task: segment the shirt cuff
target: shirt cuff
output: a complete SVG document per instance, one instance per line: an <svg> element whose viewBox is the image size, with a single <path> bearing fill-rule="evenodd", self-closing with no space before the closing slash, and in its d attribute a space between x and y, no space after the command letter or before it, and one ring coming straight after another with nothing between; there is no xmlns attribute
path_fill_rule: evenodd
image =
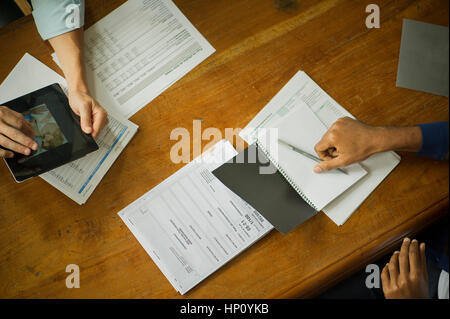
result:
<svg viewBox="0 0 450 319"><path fill-rule="evenodd" d="M423 140L421 148L416 155L429 157L441 160L447 159L449 148L449 129L448 122L436 122L434 123L421 124L417 125L421 128L422 134L422 140Z"/></svg>

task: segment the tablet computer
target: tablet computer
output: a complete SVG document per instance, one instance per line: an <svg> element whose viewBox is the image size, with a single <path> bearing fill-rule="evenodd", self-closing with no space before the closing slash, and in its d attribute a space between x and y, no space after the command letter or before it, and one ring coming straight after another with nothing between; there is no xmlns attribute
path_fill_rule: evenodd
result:
<svg viewBox="0 0 450 319"><path fill-rule="evenodd" d="M67 97L59 85L56 83L43 88L2 104L17 112L21 113L31 125L35 135L34 139L40 147L28 156L14 152L14 157L5 159L6 163L17 182L22 182L33 177L44 173L82 157L89 153L98 149L98 146L92 136L84 133L80 126L80 119L71 109Z"/></svg>

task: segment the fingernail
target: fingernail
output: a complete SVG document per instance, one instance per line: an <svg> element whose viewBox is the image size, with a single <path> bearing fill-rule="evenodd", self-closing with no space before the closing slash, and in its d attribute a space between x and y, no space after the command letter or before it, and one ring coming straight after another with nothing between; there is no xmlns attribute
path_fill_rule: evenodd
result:
<svg viewBox="0 0 450 319"><path fill-rule="evenodd" d="M32 148L32 149L36 151L38 148L38 144L37 143L33 143Z"/></svg>
<svg viewBox="0 0 450 319"><path fill-rule="evenodd" d="M314 172L317 173L321 173L323 171L321 167L319 166L315 166L314 168Z"/></svg>
<svg viewBox="0 0 450 319"><path fill-rule="evenodd" d="M395 251L394 254L399 254L399 251Z"/></svg>
<svg viewBox="0 0 450 319"><path fill-rule="evenodd" d="M30 155L31 151L30 149L26 149L25 151L25 155Z"/></svg>
<svg viewBox="0 0 450 319"><path fill-rule="evenodd" d="M415 239L411 242L416 243L418 241Z"/></svg>
<svg viewBox="0 0 450 319"><path fill-rule="evenodd" d="M92 128L90 127L86 127L85 130L86 133L90 134L92 132Z"/></svg>
<svg viewBox="0 0 450 319"><path fill-rule="evenodd" d="M404 237L404 242L409 242L410 240L410 239L406 237L405 239Z"/></svg>

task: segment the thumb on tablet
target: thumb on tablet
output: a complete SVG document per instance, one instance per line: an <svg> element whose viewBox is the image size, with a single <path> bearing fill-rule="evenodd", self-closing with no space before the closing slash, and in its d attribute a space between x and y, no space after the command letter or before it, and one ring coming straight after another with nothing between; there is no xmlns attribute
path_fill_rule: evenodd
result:
<svg viewBox="0 0 450 319"><path fill-rule="evenodd" d="M92 117L91 106L87 104L84 104L80 109L80 122L82 130L87 134L91 134L92 132Z"/></svg>

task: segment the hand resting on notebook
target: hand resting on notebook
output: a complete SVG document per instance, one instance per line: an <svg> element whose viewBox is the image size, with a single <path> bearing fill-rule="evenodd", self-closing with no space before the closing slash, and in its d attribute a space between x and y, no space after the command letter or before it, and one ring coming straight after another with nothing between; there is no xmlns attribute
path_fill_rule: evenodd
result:
<svg viewBox="0 0 450 319"><path fill-rule="evenodd" d="M422 134L420 126L404 127L392 127L370 126L349 117L345 117L337 120L329 129L319 142L316 144L315 149L318 155L323 161L315 166L314 172L319 173L346 166L364 160L373 154L391 150L417 152L421 149L422 143Z"/></svg>

